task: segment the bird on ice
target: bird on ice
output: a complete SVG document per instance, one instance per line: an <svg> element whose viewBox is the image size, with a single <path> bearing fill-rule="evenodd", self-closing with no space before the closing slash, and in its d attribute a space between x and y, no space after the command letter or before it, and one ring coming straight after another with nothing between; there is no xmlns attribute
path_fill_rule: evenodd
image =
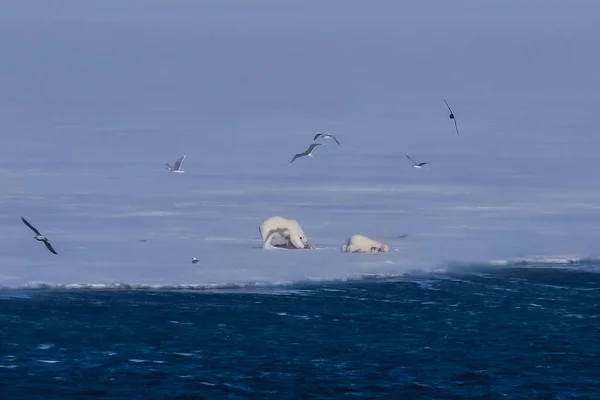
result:
<svg viewBox="0 0 600 400"><path fill-rule="evenodd" d="M326 139L333 139L340 147L341 145L340 143L335 136L331 134L317 133L314 137L313 141L314 141L321 137L321 138Z"/></svg>
<svg viewBox="0 0 600 400"><path fill-rule="evenodd" d="M184 173L184 172L181 168L182 163L185 158L186 158L186 155L184 155L176 161L173 167L172 167L167 163L165 163L166 166L169 171L179 173Z"/></svg>
<svg viewBox="0 0 600 400"><path fill-rule="evenodd" d="M312 153L316 146L319 146L323 144L317 143L312 143L307 150L301 153L299 153L295 154L291 161L290 160L289 166L298 158L300 158L306 156L313 157L312 154Z"/></svg>
<svg viewBox="0 0 600 400"><path fill-rule="evenodd" d="M58 254L53 248L50 243L48 239L44 236L33 226L24 218L22 216L21 218L24 224L28 226L28 227L37 235L33 237L38 241L43 241L48 250L54 254Z"/></svg>
<svg viewBox="0 0 600 400"><path fill-rule="evenodd" d="M413 163L412 168L416 168L420 169L421 168L425 165L431 163L429 162L424 162L416 163L411 157L406 154L406 157Z"/></svg>
<svg viewBox="0 0 600 400"><path fill-rule="evenodd" d="M449 117L449 118L453 120L455 125L457 135L459 135L459 131L458 129L457 122L453 113L450 107L445 99L444 100L444 101L446 105L450 112Z"/></svg>

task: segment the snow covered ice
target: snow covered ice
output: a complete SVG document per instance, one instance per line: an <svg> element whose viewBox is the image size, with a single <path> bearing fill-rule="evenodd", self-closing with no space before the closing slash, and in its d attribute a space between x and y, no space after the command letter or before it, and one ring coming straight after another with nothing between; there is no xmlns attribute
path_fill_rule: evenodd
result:
<svg viewBox="0 0 600 400"><path fill-rule="evenodd" d="M162 3L105 1L97 4L65 1L49 4L38 0L33 3L6 2L0 5L0 133L0 287L55 285L100 287L121 284L161 287L213 287L252 283L271 284L309 279L345 279L366 274L402 274L408 271L438 269L457 263L596 257L600 223L599 148L597 121L600 58L594 50L600 29L596 21L600 5L589 2L585 8L553 1L541 8L519 3L485 4L474 1L410 5L390 0L378 2L204 2ZM257 226L271 214L299 220L314 251L262 250ZM390 244L390 253L375 255L342 254L339 250L350 234L358 232ZM316 132L333 133L344 146L325 140L317 155L287 167L291 156L309 145ZM24 216L49 237L60 255L55 256L34 241L19 217ZM185 153L185 175L165 172L164 161ZM405 158L406 153L432 163L416 171ZM443 99L447 99L460 125L458 136Z"/></svg>

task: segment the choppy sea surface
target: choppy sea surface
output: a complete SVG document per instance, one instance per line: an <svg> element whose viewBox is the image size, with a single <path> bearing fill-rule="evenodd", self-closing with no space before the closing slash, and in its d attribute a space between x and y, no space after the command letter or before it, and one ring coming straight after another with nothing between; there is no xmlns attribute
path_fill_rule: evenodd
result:
<svg viewBox="0 0 600 400"><path fill-rule="evenodd" d="M251 288L210 290L60 289L6 289L0 292L0 386L5 399L135 398L154 399L323 399L364 398L368 399L415 398L421 399L598 398L600 391L600 342L598 328L600 320L600 278L597 261L580 261L562 264L537 264L455 267L446 271L410 274L393 278L371 277L348 281L312 282Z"/></svg>

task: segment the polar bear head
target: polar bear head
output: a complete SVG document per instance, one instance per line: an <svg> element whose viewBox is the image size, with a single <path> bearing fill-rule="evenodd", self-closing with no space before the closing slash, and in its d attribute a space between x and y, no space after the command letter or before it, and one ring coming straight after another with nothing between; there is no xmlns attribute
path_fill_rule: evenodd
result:
<svg viewBox="0 0 600 400"><path fill-rule="evenodd" d="M310 249L307 238L303 230L298 221L294 220L286 220L285 224L286 226L283 235L286 241L286 248L305 249Z"/></svg>
<svg viewBox="0 0 600 400"><path fill-rule="evenodd" d="M286 236L285 239L285 244L281 246L290 249L309 249L311 248L307 241L306 236L301 236L297 238L301 241L298 242L297 240L292 240L291 236Z"/></svg>
<svg viewBox="0 0 600 400"><path fill-rule="evenodd" d="M303 246L303 248L310 248L307 238L301 227L299 227L298 236Z"/></svg>
<svg viewBox="0 0 600 400"><path fill-rule="evenodd" d="M378 247L373 246L370 250L371 250L372 253L379 253L388 252L389 250L389 248L387 244L383 244L382 246Z"/></svg>

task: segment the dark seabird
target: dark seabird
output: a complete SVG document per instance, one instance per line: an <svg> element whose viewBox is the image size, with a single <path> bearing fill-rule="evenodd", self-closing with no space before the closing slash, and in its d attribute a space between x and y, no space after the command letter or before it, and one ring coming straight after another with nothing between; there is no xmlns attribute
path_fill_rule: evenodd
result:
<svg viewBox="0 0 600 400"><path fill-rule="evenodd" d="M183 161L186 157L186 155L184 155L176 161L173 167L172 167L167 163L165 163L166 166L169 171L179 173L184 173L183 169L182 171L181 169L181 165Z"/></svg>
<svg viewBox="0 0 600 400"><path fill-rule="evenodd" d="M341 145L340 143L335 136L331 134L317 133L314 137L313 141L319 139L317 138L321 137L324 139L333 139L340 147Z"/></svg>
<svg viewBox="0 0 600 400"><path fill-rule="evenodd" d="M306 156L313 157L312 154L313 151L316 146L323 145L319 143L312 143L307 150L302 153L295 154L291 161L290 160L289 166L298 158L300 158Z"/></svg>
<svg viewBox="0 0 600 400"><path fill-rule="evenodd" d="M457 135L459 135L459 131L457 126L457 122L453 113L450 107L445 99L444 100L444 101L450 112L449 117L449 118L453 120L455 125Z"/></svg>
<svg viewBox="0 0 600 400"><path fill-rule="evenodd" d="M425 165L429 164L431 162L423 162L417 163L410 157L406 154L406 157L413 163L412 167L420 169L421 168Z"/></svg>
<svg viewBox="0 0 600 400"><path fill-rule="evenodd" d="M24 224L28 226L28 227L37 235L33 237L38 241L43 241L48 250L54 254L58 254L53 248L50 243L48 239L44 236L40 234L41 233L24 218L22 216L21 218Z"/></svg>

